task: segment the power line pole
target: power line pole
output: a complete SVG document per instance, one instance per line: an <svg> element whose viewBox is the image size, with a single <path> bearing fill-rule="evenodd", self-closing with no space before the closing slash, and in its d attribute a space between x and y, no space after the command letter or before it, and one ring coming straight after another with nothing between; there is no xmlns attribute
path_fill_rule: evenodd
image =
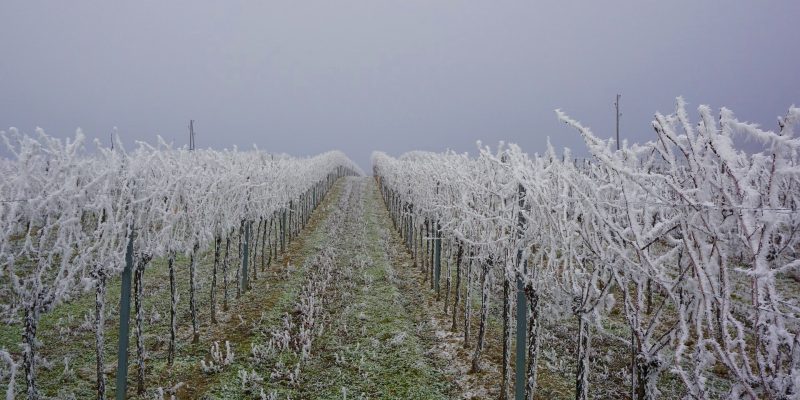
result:
<svg viewBox="0 0 800 400"><path fill-rule="evenodd" d="M616 100L614 104L616 109L616 144L617 150L620 150L619 126L619 124L621 115L619 109L619 104L621 96L622 95L618 94L616 96Z"/></svg>
<svg viewBox="0 0 800 400"><path fill-rule="evenodd" d="M189 129L189 150L194 150L195 148L195 136L193 128L193 120L190 120Z"/></svg>

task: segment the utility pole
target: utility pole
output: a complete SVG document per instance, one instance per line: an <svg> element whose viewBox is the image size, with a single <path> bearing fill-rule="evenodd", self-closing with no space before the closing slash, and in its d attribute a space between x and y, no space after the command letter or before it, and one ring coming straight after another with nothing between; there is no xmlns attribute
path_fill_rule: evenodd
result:
<svg viewBox="0 0 800 400"><path fill-rule="evenodd" d="M189 129L189 150L194 150L195 148L195 137L193 127L193 120L190 120Z"/></svg>
<svg viewBox="0 0 800 400"><path fill-rule="evenodd" d="M617 93L616 98L616 100L614 104L616 109L616 144L617 150L620 150L619 126L619 124L621 115L619 109L619 104L621 95Z"/></svg>

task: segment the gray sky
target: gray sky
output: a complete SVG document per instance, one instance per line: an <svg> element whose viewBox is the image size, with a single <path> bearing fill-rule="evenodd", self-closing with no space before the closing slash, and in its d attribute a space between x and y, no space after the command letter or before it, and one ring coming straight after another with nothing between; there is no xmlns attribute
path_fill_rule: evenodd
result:
<svg viewBox="0 0 800 400"><path fill-rule="evenodd" d="M186 144L188 119L195 118L198 147L249 147L254 143L264 150L302 155L342 149L367 171L371 150L379 149L395 155L412 149L474 151L476 139L494 146L499 139L517 143L530 153L543 151L547 135L556 146L584 150L577 134L558 122L552 110L561 108L607 138L614 133L613 96L622 92L622 137L641 140L653 137L650 122L655 111L672 112L675 96L684 95L693 111L699 103L730 107L741 118L775 130L775 118L800 100L800 0L753 1L407 1L158 1L136 2L20 1L2 0L0 10L0 128L15 126L30 134L39 125L53 136L71 136L78 126L89 136L106 139L114 125L129 146L136 140L154 142L156 133L178 144Z"/></svg>

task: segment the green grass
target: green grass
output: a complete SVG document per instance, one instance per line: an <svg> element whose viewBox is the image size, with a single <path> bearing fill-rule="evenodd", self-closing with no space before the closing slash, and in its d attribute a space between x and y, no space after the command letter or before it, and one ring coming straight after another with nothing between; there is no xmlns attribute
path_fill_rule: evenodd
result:
<svg viewBox="0 0 800 400"><path fill-rule="evenodd" d="M339 262L341 268L353 268L357 284L333 305L332 326L316 343L318 357L306 367L306 384L298 393L301 398L340 399L345 392L349 397L426 399L451 398L452 388L446 378L425 354L428 346L416 333L416 323L422 316L410 314L398 298L415 293L402 293L390 277L392 266L386 255L387 243L373 239L381 237L378 210L382 205L371 186L367 186L363 205L365 212L363 226L353 226L354 235L348 235L343 245L344 253ZM360 254L363 247L367 254ZM339 282L344 287L348 282Z"/></svg>

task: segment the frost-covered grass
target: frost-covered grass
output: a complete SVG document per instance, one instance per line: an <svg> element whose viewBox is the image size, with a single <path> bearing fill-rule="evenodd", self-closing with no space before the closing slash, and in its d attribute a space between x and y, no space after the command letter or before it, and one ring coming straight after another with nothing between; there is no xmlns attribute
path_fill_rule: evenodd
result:
<svg viewBox="0 0 800 400"><path fill-rule="evenodd" d="M420 293L403 291L399 287L394 268L400 268L389 255L389 248L398 244L382 240L386 216L379 214L382 203L376 198L372 181L360 182L361 190L365 191L360 207L364 210L350 220L353 225L345 239L339 264L353 280L339 280L337 288L339 295L332 306L331 326L318 342L318 355L308 366L308 379L299 394L301 398L342 398L344 393L353 398L452 398L454 389L432 359L426 354L431 344L428 340L432 332L420 331L418 323L428 318L418 309L408 306L405 297L422 295Z"/></svg>

